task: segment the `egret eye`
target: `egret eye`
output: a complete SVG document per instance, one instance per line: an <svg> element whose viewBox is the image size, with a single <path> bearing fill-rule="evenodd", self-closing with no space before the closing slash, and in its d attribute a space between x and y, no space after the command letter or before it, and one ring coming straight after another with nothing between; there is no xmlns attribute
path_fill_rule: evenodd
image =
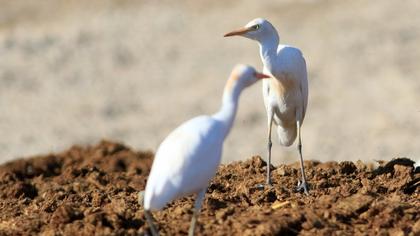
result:
<svg viewBox="0 0 420 236"><path fill-rule="evenodd" d="M261 27L259 26L261 25L257 24L253 26L252 27L253 30L257 30Z"/></svg>

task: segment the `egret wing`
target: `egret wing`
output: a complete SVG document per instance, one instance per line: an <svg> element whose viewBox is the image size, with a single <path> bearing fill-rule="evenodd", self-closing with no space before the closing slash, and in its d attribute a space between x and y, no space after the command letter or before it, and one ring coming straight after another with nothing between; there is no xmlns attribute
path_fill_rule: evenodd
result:
<svg viewBox="0 0 420 236"><path fill-rule="evenodd" d="M223 142L223 138L219 138L217 130L219 124L214 120L207 116L202 116L191 120L185 123L175 130L163 141L158 150L152 168L147 185L145 200L148 199L155 208L161 208L168 202L176 198L189 194L197 192L207 185L209 180L213 177L220 162L221 150Z"/></svg>

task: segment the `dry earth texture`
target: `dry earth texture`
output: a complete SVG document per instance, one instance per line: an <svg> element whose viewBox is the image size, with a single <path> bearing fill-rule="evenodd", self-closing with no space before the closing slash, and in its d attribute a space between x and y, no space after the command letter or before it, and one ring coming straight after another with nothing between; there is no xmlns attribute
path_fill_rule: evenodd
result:
<svg viewBox="0 0 420 236"><path fill-rule="evenodd" d="M299 171L297 163L272 167L274 183L272 187L261 190L255 188L256 184L264 182L266 163L256 156L248 160L221 166L216 176L209 186L198 223L197 235L413 235L420 235L420 171L413 168L413 161L403 158L381 163L378 168L359 162L329 162L305 161L306 169L311 188L309 196L294 192ZM75 146L64 152L14 161L0 166L0 235L146 235L149 229L144 219L143 210L137 201L137 193L144 188L153 158L153 153L133 151L121 144L104 141L97 145L85 147ZM189 197L170 203L163 211L154 213L161 235L186 235L192 212L193 198Z"/></svg>

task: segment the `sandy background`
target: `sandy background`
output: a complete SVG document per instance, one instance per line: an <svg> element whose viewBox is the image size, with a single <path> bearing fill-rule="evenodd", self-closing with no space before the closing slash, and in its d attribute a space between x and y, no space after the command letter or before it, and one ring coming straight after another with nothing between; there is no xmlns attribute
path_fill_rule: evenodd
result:
<svg viewBox="0 0 420 236"><path fill-rule="evenodd" d="M54 0L18 1L0 0L0 162L16 158L61 150L73 144L89 144L105 138L121 141L137 149L155 149L166 135L180 123L196 115L214 113L219 108L224 83L234 64L241 62L262 68L256 43L242 38L222 38L223 34L244 24L256 17L266 17L278 28L282 42L302 48L308 64L310 88L309 106L303 128L304 157L308 159L329 160L364 160L389 159L402 156L420 160L420 2L415 0L407 1L308 1L191 1L74 1ZM224 160L246 159L255 154L265 155L266 139L266 121L261 94L261 85L255 85L243 94L235 126L225 145ZM275 163L297 161L296 148L284 148L274 144L273 152Z"/></svg>

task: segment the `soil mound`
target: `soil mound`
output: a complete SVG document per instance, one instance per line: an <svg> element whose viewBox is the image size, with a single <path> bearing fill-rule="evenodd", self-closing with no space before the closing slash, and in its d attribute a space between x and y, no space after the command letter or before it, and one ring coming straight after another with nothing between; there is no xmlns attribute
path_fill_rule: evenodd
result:
<svg viewBox="0 0 420 236"><path fill-rule="evenodd" d="M383 163L377 169L361 162L327 162L305 161L307 176L311 187L310 196L294 192L299 176L299 167L298 163L273 167L273 186L262 189L255 188L257 184L264 182L266 163L257 156L245 161L221 166L216 176L209 186L197 227L197 235L351 235L355 234L372 235L420 235L420 171L414 169L412 160L402 158ZM0 166L0 235L141 235L149 233L145 222L142 208L137 202L137 192L144 189L153 158L153 152L135 152L121 144L103 141L97 145L88 147L75 146L64 152L10 162ZM193 197L188 197L171 203L162 211L153 213L161 234L166 235L187 234L192 213Z"/></svg>

